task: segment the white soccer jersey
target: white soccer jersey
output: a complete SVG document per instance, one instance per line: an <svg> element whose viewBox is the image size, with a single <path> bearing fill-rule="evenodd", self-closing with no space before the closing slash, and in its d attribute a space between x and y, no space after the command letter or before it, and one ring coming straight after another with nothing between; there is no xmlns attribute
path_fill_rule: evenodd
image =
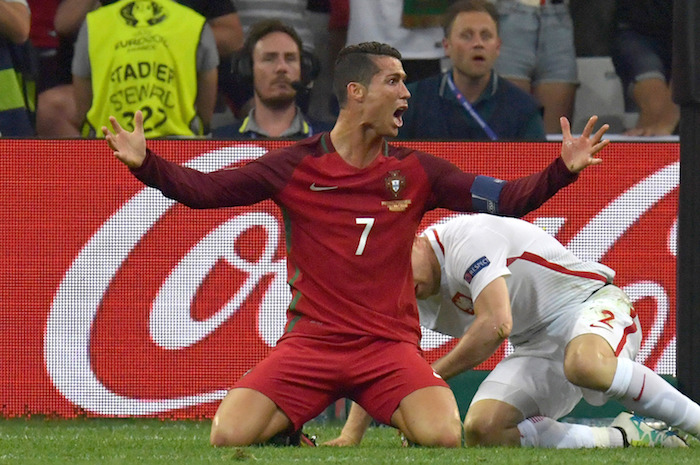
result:
<svg viewBox="0 0 700 465"><path fill-rule="evenodd" d="M505 278L510 295L513 323L510 340L513 345L528 340L533 334L558 317L589 298L591 294L613 280L615 271L599 263L582 261L541 228L523 220L483 214L458 216L443 224L430 227L423 234L428 237L441 266L441 291L427 300L418 300L421 324L430 329L455 337L461 337L474 320L473 302L490 282L501 276Z"/></svg>

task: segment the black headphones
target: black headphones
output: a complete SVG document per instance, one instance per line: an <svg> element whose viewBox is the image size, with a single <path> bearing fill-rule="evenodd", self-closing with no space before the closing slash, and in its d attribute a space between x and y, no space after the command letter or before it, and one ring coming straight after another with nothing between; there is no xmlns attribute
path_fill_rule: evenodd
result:
<svg viewBox="0 0 700 465"><path fill-rule="evenodd" d="M241 51L233 56L231 71L235 79L241 82L253 83L253 71L252 54L244 48ZM306 50L302 50L300 55L301 83L304 87L308 86L311 82L317 78L320 72L320 63L318 58L312 53Z"/></svg>

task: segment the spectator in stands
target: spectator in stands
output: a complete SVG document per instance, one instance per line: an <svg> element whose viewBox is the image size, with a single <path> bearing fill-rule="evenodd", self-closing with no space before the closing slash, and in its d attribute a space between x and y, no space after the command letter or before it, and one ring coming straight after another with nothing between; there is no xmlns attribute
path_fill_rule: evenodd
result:
<svg viewBox="0 0 700 465"><path fill-rule="evenodd" d="M72 83L71 66L75 38L87 12L99 5L95 0L28 0L32 13L32 22L30 36L33 45L37 52L38 62L38 71L36 87L37 97L36 127L38 136L46 138L80 137L79 126Z"/></svg>
<svg viewBox="0 0 700 465"><path fill-rule="evenodd" d="M508 79L526 92L533 94L543 107L544 128L547 134L560 133L559 120L561 116L572 118L578 80L574 39L573 22L568 6L568 0L489 0L497 5L500 18L500 35L502 42L501 53L495 67L498 74Z"/></svg>
<svg viewBox="0 0 700 465"><path fill-rule="evenodd" d="M3 92L0 96L0 137L29 137L35 135L33 124L34 96L27 84L27 79L33 78L31 71L29 56L27 49L31 18L30 11L26 0L0 0L0 88Z"/></svg>
<svg viewBox="0 0 700 465"><path fill-rule="evenodd" d="M406 10L405 0L336 0L341 2L349 1L349 16L347 32L347 45L371 41L386 43L396 48L402 54L402 63L407 76L406 82L408 83L437 74L441 71L441 60L444 56L442 41L442 31L440 27L440 15L425 15L417 2L413 2L412 9Z"/></svg>
<svg viewBox="0 0 700 465"><path fill-rule="evenodd" d="M635 128L629 130L626 134L637 136L653 136L670 135L676 131L680 118L680 108L672 101L671 88L673 0L617 0L616 6L611 54L614 66L623 83L623 87L638 109L639 115Z"/></svg>
<svg viewBox="0 0 700 465"><path fill-rule="evenodd" d="M103 2L103 6L89 13L76 41L72 71L79 119L83 120L82 135L88 137L103 136L95 130L107 123L109 115L118 115L130 125L136 110L142 110L144 114L144 127L148 138L175 136L200 136L208 134L216 99L218 54L213 33L205 18L191 9L170 0L119 0Z"/></svg>
<svg viewBox="0 0 700 465"><path fill-rule="evenodd" d="M224 110L227 105L232 107L233 94L235 86L230 73L232 56L242 47L243 39L243 30L234 6L231 0L175 0L179 3L192 9L205 17L213 32L219 56L218 77L218 93L217 106ZM59 34L76 34L87 12L101 4L95 0L62 0L56 19L56 29ZM39 3L43 3L39 0L32 0ZM72 58L72 47L70 53Z"/></svg>
<svg viewBox="0 0 700 465"><path fill-rule="evenodd" d="M220 105L224 110L226 105L231 106L232 113L235 108L233 104L236 83L232 80L231 69L232 58L242 47L244 39L244 34L239 15L231 0L175 0L181 4L187 6L205 17L213 32L219 56L218 77L218 92Z"/></svg>
<svg viewBox="0 0 700 465"><path fill-rule="evenodd" d="M232 0L240 19L245 37L249 36L251 28L256 24L266 19L276 19L293 28L301 39L304 50L312 54L316 55L313 29L309 26L309 17L307 9L307 0ZM230 94L235 116L240 119L245 118L253 104L253 96L254 92L251 81L237 79ZM304 112L309 111L310 89L299 89L297 96L297 103Z"/></svg>
<svg viewBox="0 0 700 465"><path fill-rule="evenodd" d="M256 23L250 30L241 53L234 63L239 78L248 81L254 89L253 107L240 123L215 128L213 135L217 138L282 138L301 139L330 128L325 126L319 127L319 123L311 123L296 103L296 95L299 90L305 88L313 72L312 55L305 52L300 38L292 27L275 18Z"/></svg>
<svg viewBox="0 0 700 465"><path fill-rule="evenodd" d="M332 87L334 62L339 51L345 44L345 39L347 31L348 9L348 0L308 0L306 13L313 33L315 45L313 54L318 58L319 66L319 75L314 81L309 93L309 105L304 111L309 117L314 119L332 124L338 116L339 108Z"/></svg>
<svg viewBox="0 0 700 465"><path fill-rule="evenodd" d="M494 6L486 0L460 0L449 7L444 17L444 49L452 64L452 68L448 72L409 84L408 88L412 95L407 111L403 116L404 124L399 131L399 137L405 139L527 140L546 140L540 107L534 98L497 74L492 68L499 54L498 15Z"/></svg>

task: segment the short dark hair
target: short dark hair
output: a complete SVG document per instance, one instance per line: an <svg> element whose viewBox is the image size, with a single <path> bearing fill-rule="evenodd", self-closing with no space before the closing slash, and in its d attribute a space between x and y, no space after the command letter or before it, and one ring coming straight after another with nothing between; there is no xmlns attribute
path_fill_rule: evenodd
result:
<svg viewBox="0 0 700 465"><path fill-rule="evenodd" d="M294 28L277 19L267 19L258 22L252 25L249 31L243 46L243 52L251 57L251 65L252 61L253 50L257 42L269 34L276 32L281 32L290 36L298 46L299 53L301 54L303 47L302 40Z"/></svg>
<svg viewBox="0 0 700 465"><path fill-rule="evenodd" d="M374 42L365 42L359 44L351 45L344 48L339 52L335 63L333 85L333 89L341 109L346 104L347 100L346 87L351 82L356 82L368 86L372 78L379 70L379 69L372 56L389 56L401 60L401 53L393 47L384 43Z"/></svg>
<svg viewBox="0 0 700 465"><path fill-rule="evenodd" d="M445 37L449 37L456 17L459 13L466 12L484 12L489 14L493 18L498 31L499 19L498 12L494 4L487 0L459 0L450 5L444 14L442 23Z"/></svg>

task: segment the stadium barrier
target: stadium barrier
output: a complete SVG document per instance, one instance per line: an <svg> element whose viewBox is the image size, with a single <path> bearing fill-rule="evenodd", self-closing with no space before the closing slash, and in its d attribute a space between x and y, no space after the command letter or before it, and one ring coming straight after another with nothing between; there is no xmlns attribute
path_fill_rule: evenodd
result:
<svg viewBox="0 0 700 465"><path fill-rule="evenodd" d="M175 203L139 183L112 155L103 141L0 140L2 192L0 207L2 241L0 371L0 417L36 415L122 417L211 418L227 389L268 352L282 332L288 298L284 252L284 232L280 212L270 200L250 207L197 211ZM599 260L617 271L615 282L631 295L641 319L645 336L638 359L662 375L675 376L676 236L680 146L676 143L613 143L601 153L605 164L591 169L526 219L542 226L583 259ZM510 179L540 170L559 154L560 143L446 143L417 142L405 144L447 158L467 171ZM288 142L150 141L149 146L169 159L205 171L238 166ZM426 330L421 343L427 358L433 361L454 346L455 341ZM490 370L509 350L506 344L478 370ZM440 209L425 216L422 228L451 214ZM468 389L455 388L461 408L469 403ZM483 371L478 371L466 383L470 389Z"/></svg>

